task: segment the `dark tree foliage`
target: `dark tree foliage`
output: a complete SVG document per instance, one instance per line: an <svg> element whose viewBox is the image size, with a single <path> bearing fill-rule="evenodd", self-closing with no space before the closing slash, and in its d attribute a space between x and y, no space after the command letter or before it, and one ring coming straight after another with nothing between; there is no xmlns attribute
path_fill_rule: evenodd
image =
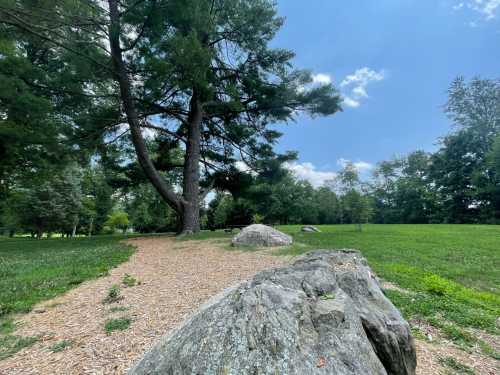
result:
<svg viewBox="0 0 500 375"><path fill-rule="evenodd" d="M242 160L252 167L259 159L276 157L271 147L280 134L267 126L271 123L290 120L300 111L316 115L330 115L340 110L341 98L331 85L312 87L311 73L292 69L292 51L268 47L284 21L276 15L276 4L270 0L195 0L107 1L106 6L100 1L58 1L55 10L49 15L42 1L36 2L29 1L13 2L4 0L0 9L0 22L50 46L64 66L61 73L53 76L60 81L66 79L67 84L47 85L75 98L86 97L88 104L70 115L78 131L91 134L115 128L117 124L127 122L131 140L144 174L163 198L181 217L184 232L188 233L199 230L199 203L204 194L200 187L211 187L214 173L229 170L236 161ZM182 194L176 193L171 185L164 180L147 147L143 135L145 128L163 135L162 152L168 153L172 148L184 150L182 162L172 166L182 170Z"/></svg>

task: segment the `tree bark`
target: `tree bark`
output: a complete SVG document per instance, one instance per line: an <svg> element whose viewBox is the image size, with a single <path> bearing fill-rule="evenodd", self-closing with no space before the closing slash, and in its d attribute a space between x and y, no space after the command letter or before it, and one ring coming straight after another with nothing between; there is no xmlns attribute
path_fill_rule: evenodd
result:
<svg viewBox="0 0 500 375"><path fill-rule="evenodd" d="M202 113L202 105L196 89L194 89L190 104L190 109L188 121L188 134L184 161L183 178L183 196L184 200L182 218L182 230L181 235L185 235L194 233L200 231L200 225L199 208L200 202L199 171L201 131Z"/></svg>
<svg viewBox="0 0 500 375"><path fill-rule="evenodd" d="M90 219L89 226L88 237L91 237L92 236L93 224L94 219L92 216Z"/></svg>
<svg viewBox="0 0 500 375"><path fill-rule="evenodd" d="M39 226L38 228L37 226L36 237L39 241L43 236L43 228Z"/></svg>
<svg viewBox="0 0 500 375"><path fill-rule="evenodd" d="M124 109L131 132L131 137L136 153L139 162L146 176L160 195L179 215L183 216L184 203L176 193L170 188L156 169L150 157L141 131L140 122L132 95L131 84L126 68L120 43L121 26L117 0L108 0L110 17L109 38L113 63L115 67L117 79L119 84L121 97Z"/></svg>
<svg viewBox="0 0 500 375"><path fill-rule="evenodd" d="M79 218L77 217L74 222L72 231L71 238L75 238L76 234L77 227L79 222Z"/></svg>

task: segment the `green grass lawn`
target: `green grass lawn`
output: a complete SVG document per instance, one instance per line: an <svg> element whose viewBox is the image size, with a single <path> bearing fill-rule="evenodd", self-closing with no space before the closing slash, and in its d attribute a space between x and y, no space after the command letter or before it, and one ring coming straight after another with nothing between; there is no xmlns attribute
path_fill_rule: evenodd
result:
<svg viewBox="0 0 500 375"><path fill-rule="evenodd" d="M500 334L498 319L500 315L500 226L474 225L364 225L361 233L352 225L336 225L318 226L323 233L302 233L298 225L277 227L277 228L294 236L294 245L278 251L278 255L298 255L313 249L333 249L348 248L360 250L379 277L394 283L412 293L403 293L391 290L386 293L408 319L415 318L423 319L441 328L459 341L474 342L473 338L468 337L466 332L457 327L482 329L494 334ZM220 231L200 233L197 238L231 237L231 235Z"/></svg>
<svg viewBox="0 0 500 375"><path fill-rule="evenodd" d="M300 233L301 226L283 226L278 229L293 235L295 241L307 245L307 248L351 248L361 250L372 266L382 276L387 276L391 279L406 284L404 274L417 270L438 275L469 287L500 294L500 226L474 225L364 225L361 233L356 231L352 225L332 225L330 226L318 226L323 233ZM293 254L302 253L306 249L296 246L285 251Z"/></svg>
<svg viewBox="0 0 500 375"><path fill-rule="evenodd" d="M133 251L132 247L118 242L124 237L104 236L97 236L92 238L64 239L53 239L35 240L23 238L5 239L0 240L0 316L8 314L29 311L33 305L43 300L52 298L89 279L104 275L111 268L127 260Z"/></svg>
<svg viewBox="0 0 500 375"><path fill-rule="evenodd" d="M115 236L98 236L93 238L63 239L52 239L34 240L26 238L9 239L4 237L0 239L0 360L7 357L37 341L38 337L22 337L15 335L15 325L10 316L15 313L21 313L30 311L34 304L54 297L76 286L86 280L98 277L107 274L108 270L127 260L133 252L133 248L118 242L125 237Z"/></svg>
<svg viewBox="0 0 500 375"><path fill-rule="evenodd" d="M499 354L469 333L465 328L478 328L495 335L500 334L499 320L500 312L500 226L472 225L364 225L361 233L352 225L319 226L323 233L302 233L299 226L282 226L277 228L292 235L295 240L294 245L279 250L276 255L298 255L313 249L328 249L353 248L361 251L379 277L397 284L410 292L386 291L389 297L408 319L419 318L442 329L445 334L456 342L465 346L480 345L488 355L498 358ZM0 360L2 356L2 345L6 346L3 353L9 353L33 342L37 338L16 338L13 334L13 323L8 318L9 314L29 311L35 303L54 297L86 280L106 274L109 269L128 259L133 251L131 247L118 243L123 237L100 236L89 239L61 239L41 240L0 238ZM231 234L220 231L214 232L204 231L196 235L182 240L222 238L228 243Z"/></svg>
<svg viewBox="0 0 500 375"><path fill-rule="evenodd" d="M379 277L397 284L413 293L403 293L391 290L386 293L408 319L415 318L423 318L463 341L467 341L465 332L457 332L456 326L482 329L494 334L500 333L498 322L500 314L500 226L474 225L365 225L362 232L355 231L355 227L348 225L319 226L323 233L302 233L299 226L281 226L281 230L293 235L295 242L294 246L281 250L280 254L300 254L312 249L352 248L360 250Z"/></svg>

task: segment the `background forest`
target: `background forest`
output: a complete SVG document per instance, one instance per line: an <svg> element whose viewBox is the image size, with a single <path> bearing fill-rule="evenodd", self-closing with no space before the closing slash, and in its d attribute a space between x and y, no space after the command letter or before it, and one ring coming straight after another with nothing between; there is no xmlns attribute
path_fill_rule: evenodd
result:
<svg viewBox="0 0 500 375"><path fill-rule="evenodd" d="M0 230L9 234L26 233L39 237L56 232L67 235L107 233L119 230L144 232L173 231L189 234L199 230L261 222L271 224L397 223L498 223L500 219L500 80L457 78L449 87L448 100L442 109L450 119L451 132L437 141L436 152L417 151L378 163L372 176L360 176L354 164L349 163L330 181L318 188L297 179L288 166L299 156L293 151L278 154L275 147L281 135L272 125L296 120L298 115L329 116L340 111L345 100L331 82L315 83L311 72L293 67L294 52L269 46L283 22L273 1L189 1L107 1L105 8L98 2L61 1L52 14L44 1L0 2Z"/></svg>
<svg viewBox="0 0 500 375"><path fill-rule="evenodd" d="M354 165L348 163L336 178L316 189L306 181L300 181L279 161L264 163L259 170L234 169L218 182L218 186L201 207L202 227L208 229L259 222L275 224L399 223L500 223L500 85L498 81L477 79L467 82L461 78L453 82L449 90L449 100L445 108L453 127L448 135L439 140L439 149L433 153L418 151L379 163L370 178L361 180ZM104 147L65 153L61 158L47 144L39 145L17 127L8 128L8 120L3 118L1 154L1 228L12 235L17 232L38 235L54 232L64 233L68 235L106 233L126 229L142 232L176 231L179 226L175 212L164 203L144 176L134 157L129 141L124 137ZM157 163L161 164L163 139L153 136L148 139L148 145ZM172 171L165 171L164 176L176 184L182 176Z"/></svg>

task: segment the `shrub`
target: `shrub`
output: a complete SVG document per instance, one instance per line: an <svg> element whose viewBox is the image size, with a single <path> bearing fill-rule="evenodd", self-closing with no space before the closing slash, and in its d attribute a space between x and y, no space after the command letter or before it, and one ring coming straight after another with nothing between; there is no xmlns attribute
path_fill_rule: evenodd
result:
<svg viewBox="0 0 500 375"><path fill-rule="evenodd" d="M423 282L425 290L430 293L437 295L442 296L449 294L453 291L453 283L437 275L428 275L423 278Z"/></svg>

